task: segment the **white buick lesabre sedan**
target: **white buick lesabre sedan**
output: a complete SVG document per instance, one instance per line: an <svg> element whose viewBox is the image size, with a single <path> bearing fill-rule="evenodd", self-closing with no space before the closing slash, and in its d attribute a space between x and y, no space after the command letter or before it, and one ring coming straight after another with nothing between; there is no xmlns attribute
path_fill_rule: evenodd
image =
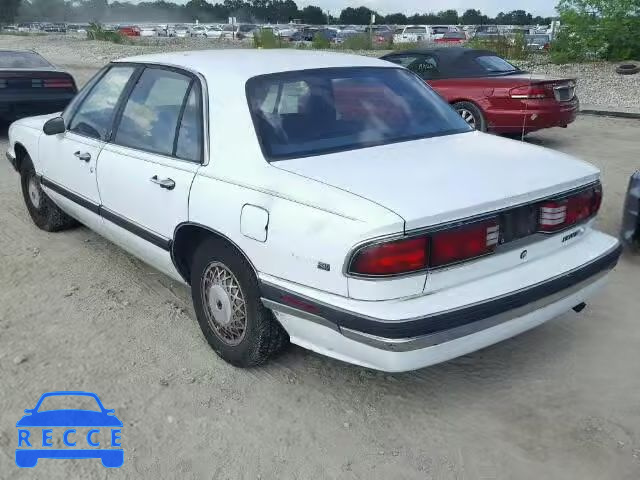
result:
<svg viewBox="0 0 640 480"><path fill-rule="evenodd" d="M360 56L292 51L219 51L162 54L125 59L108 64L79 94L62 114L24 119L11 126L8 157L20 174L24 199L31 218L41 230L57 231L82 223L168 275L190 285L198 321L210 345L224 360L241 367L259 365L290 342L344 361L386 371L403 371L427 366L478 350L531 328L569 310L580 310L619 259L618 240L593 229L602 196L598 170L589 164L546 149L473 131L444 101L412 73L392 63Z"/></svg>

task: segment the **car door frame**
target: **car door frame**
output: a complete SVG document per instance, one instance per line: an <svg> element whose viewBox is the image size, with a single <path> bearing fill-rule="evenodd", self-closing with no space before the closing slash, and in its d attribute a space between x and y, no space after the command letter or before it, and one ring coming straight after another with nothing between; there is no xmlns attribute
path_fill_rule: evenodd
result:
<svg viewBox="0 0 640 480"><path fill-rule="evenodd" d="M210 140L209 111L209 92L206 80L200 73L184 67L161 63L115 62L119 65L133 66L138 69L134 75L135 79L127 86L116 107L112 129L105 147L112 145L119 148L124 148L143 155L154 155L162 158L164 162L158 162L159 166L169 162L178 162L183 165L191 165L194 169L194 178L198 173L198 169L209 164ZM198 161L184 159L134 147L125 146L115 143L115 138L127 104L140 78L145 70L153 68L177 73L188 77L199 87L198 106L201 117L201 148L200 157ZM104 205L102 198L100 212L103 222L108 222L166 252L166 258L157 258L152 254L144 257L134 252L134 254L165 273L182 282L185 281L175 268L171 254L171 249L174 234L171 238L165 237L147 226L126 217L121 213L110 210L108 205ZM127 238L117 235L106 233L110 228L105 224L105 235L126 250L133 251ZM188 214L189 204L187 198L187 218L176 222L176 227L189 221ZM188 95L184 98L183 111L188 99ZM179 133L180 122L176 131L176 137ZM163 165L170 168L180 168L167 165ZM100 169L100 157L97 164Z"/></svg>
<svg viewBox="0 0 640 480"><path fill-rule="evenodd" d="M93 179L96 184L96 198L90 199L75 191L64 182L64 178L51 178L47 174L47 169L44 165L40 178L41 185L59 207L73 217L100 233L102 232L101 213L101 202L96 175ZM61 114L65 124L65 131L61 140L83 144L96 150L95 154L96 158L92 160L92 171L97 168L97 163L100 153L109 140L113 127L113 122L120 103L136 75L136 69L132 72L114 106L114 112L110 128L104 138L95 138L70 129L73 120L81 107L89 96L112 68L120 65L116 63L111 63L101 69L93 76L82 90L78 93ZM71 135L78 138L67 138Z"/></svg>

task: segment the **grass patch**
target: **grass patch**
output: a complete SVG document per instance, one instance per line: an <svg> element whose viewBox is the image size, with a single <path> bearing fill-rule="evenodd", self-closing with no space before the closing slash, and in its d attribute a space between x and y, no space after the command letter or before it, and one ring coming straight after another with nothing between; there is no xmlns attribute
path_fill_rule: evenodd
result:
<svg viewBox="0 0 640 480"><path fill-rule="evenodd" d="M530 57L531 53L527 46L526 40L523 34L517 34L512 40L505 37L488 38L484 39L480 38L470 40L467 45L472 48L483 49L492 51L504 58L515 60L526 60Z"/></svg>
<svg viewBox="0 0 640 480"><path fill-rule="evenodd" d="M275 35L271 29L262 29L255 32L253 36L253 46L256 48L269 49L282 48L285 46L283 41L279 36Z"/></svg>

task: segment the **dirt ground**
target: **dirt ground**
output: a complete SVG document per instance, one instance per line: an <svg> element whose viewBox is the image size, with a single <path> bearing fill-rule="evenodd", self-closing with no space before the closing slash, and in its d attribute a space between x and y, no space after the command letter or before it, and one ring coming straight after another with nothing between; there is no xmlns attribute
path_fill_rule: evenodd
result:
<svg viewBox="0 0 640 480"><path fill-rule="evenodd" d="M52 235L42 232L31 223L20 195L19 179L7 162L0 161L0 479L66 478L297 479L346 478L373 479L640 479L640 258L625 255L605 288L580 315L572 312L516 338L447 363L411 373L391 375L351 366L294 347L262 369L238 370L221 361L208 346L195 321L188 291L85 228ZM80 390L96 392L123 422L124 465L121 469L105 470L98 460L41 460L34 470L17 469L13 460L17 441L16 421L45 391ZM605 196L600 227L617 235L626 180L640 165L640 121L581 116L568 130L556 129L532 135L529 141L580 156L602 168ZM0 153L6 150L6 128L0 126Z"/></svg>

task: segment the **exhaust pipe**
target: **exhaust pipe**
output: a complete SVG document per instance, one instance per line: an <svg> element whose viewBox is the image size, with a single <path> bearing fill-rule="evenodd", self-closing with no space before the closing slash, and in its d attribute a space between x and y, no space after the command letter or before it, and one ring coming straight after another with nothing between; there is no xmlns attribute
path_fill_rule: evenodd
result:
<svg viewBox="0 0 640 480"><path fill-rule="evenodd" d="M585 307L586 309L586 303L583 302L573 307L573 310L577 313L579 313L584 310Z"/></svg>

